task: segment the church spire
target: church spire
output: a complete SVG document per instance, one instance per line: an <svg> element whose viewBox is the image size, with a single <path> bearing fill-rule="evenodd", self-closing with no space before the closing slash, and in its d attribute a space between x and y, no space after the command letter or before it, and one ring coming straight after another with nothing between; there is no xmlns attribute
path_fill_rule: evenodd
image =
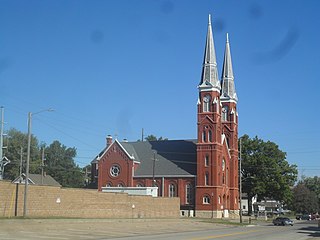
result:
<svg viewBox="0 0 320 240"><path fill-rule="evenodd" d="M220 91L221 88L220 83L218 76L217 64L216 60L216 56L213 36L211 24L211 16L209 13L208 23L208 27L206 41L205 51L203 65L201 81L199 87L200 91L202 91L215 90Z"/></svg>
<svg viewBox="0 0 320 240"><path fill-rule="evenodd" d="M225 49L224 60L221 79L222 83L221 100L233 100L237 102L238 98L235 89L234 78L232 64L230 48L229 39L228 33L227 32L226 39L226 45Z"/></svg>

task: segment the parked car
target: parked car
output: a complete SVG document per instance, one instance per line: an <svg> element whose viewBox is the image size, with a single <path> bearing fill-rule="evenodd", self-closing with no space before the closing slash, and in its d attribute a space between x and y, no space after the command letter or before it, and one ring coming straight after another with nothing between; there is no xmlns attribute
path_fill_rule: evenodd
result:
<svg viewBox="0 0 320 240"><path fill-rule="evenodd" d="M311 220L311 216L307 214L303 214L305 215L297 215L296 218L298 220Z"/></svg>
<svg viewBox="0 0 320 240"><path fill-rule="evenodd" d="M286 226L284 225L289 225L293 226L294 222L290 219L285 217L277 217L277 218L273 220L273 224L276 225L281 225Z"/></svg>

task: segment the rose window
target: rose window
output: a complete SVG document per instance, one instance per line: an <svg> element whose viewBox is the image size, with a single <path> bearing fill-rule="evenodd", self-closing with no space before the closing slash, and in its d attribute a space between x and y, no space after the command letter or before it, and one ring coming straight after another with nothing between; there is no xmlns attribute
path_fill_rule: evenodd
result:
<svg viewBox="0 0 320 240"><path fill-rule="evenodd" d="M120 167L116 165L113 165L110 169L110 173L113 177L117 177L120 173Z"/></svg>

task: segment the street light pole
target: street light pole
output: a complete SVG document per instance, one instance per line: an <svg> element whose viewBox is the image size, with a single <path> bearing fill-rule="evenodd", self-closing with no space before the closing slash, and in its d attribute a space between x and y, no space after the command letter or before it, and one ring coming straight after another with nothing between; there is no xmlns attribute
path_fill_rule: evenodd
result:
<svg viewBox="0 0 320 240"><path fill-rule="evenodd" d="M29 172L30 154L31 138L31 134L32 118L32 114L30 111L28 114L28 135L27 152L26 170L25 179L25 185L24 198L24 202L23 217L26 217L27 213L27 206L28 186Z"/></svg>
<svg viewBox="0 0 320 240"><path fill-rule="evenodd" d="M27 153L26 169L25 178L25 183L24 200L23 217L26 217L27 215L27 207L28 189L29 170L30 160L30 156L31 138L32 118L33 115L46 111L53 111L53 109L47 109L34 113L34 114L31 112L28 113L28 134Z"/></svg>
<svg viewBox="0 0 320 240"><path fill-rule="evenodd" d="M243 221L242 216L242 158L241 151L242 149L241 138L240 138L239 159L239 196L240 194L239 198L240 206L239 212L240 218L240 223L244 222Z"/></svg>

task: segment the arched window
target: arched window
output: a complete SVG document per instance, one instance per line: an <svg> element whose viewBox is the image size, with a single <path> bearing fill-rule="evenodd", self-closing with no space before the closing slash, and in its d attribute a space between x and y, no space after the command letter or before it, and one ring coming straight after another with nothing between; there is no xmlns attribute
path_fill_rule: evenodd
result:
<svg viewBox="0 0 320 240"><path fill-rule="evenodd" d="M211 142L212 142L212 132L210 129L208 132L208 141Z"/></svg>
<svg viewBox="0 0 320 240"><path fill-rule="evenodd" d="M226 141L229 149L230 149L230 144L229 137L226 137Z"/></svg>
<svg viewBox="0 0 320 240"><path fill-rule="evenodd" d="M206 142L206 132L207 131L203 130L202 135L202 142Z"/></svg>
<svg viewBox="0 0 320 240"><path fill-rule="evenodd" d="M112 187L112 183L108 182L106 185L106 187Z"/></svg>
<svg viewBox="0 0 320 240"><path fill-rule="evenodd" d="M229 171L227 167L226 172L226 183L228 186L228 174L229 176L228 171Z"/></svg>
<svg viewBox="0 0 320 240"><path fill-rule="evenodd" d="M190 184L186 184L186 197L185 201L187 201L184 203L188 204L191 204L192 202L192 185Z"/></svg>
<svg viewBox="0 0 320 240"><path fill-rule="evenodd" d="M211 99L209 95L205 95L207 96L204 96L203 101L203 112L210 112L210 99Z"/></svg>
<svg viewBox="0 0 320 240"><path fill-rule="evenodd" d="M222 171L226 170L225 169L225 160L223 158L222 163Z"/></svg>
<svg viewBox="0 0 320 240"><path fill-rule="evenodd" d="M120 187L124 187L124 184L122 183L120 183L116 186Z"/></svg>
<svg viewBox="0 0 320 240"><path fill-rule="evenodd" d="M228 107L226 106L225 105L222 109L222 121L228 121Z"/></svg>
<svg viewBox="0 0 320 240"><path fill-rule="evenodd" d="M141 183L139 183L135 186L138 187L143 187L143 184Z"/></svg>
<svg viewBox="0 0 320 240"><path fill-rule="evenodd" d="M210 196L206 195L204 196L203 197L203 204L210 204Z"/></svg>
<svg viewBox="0 0 320 240"><path fill-rule="evenodd" d="M206 155L205 158L205 166L209 166L209 155Z"/></svg>
<svg viewBox="0 0 320 240"><path fill-rule="evenodd" d="M175 185L171 183L170 185L169 183L169 197L176 197L176 186Z"/></svg>
<svg viewBox="0 0 320 240"><path fill-rule="evenodd" d="M209 174L207 171L205 174L205 185L209 185Z"/></svg>

